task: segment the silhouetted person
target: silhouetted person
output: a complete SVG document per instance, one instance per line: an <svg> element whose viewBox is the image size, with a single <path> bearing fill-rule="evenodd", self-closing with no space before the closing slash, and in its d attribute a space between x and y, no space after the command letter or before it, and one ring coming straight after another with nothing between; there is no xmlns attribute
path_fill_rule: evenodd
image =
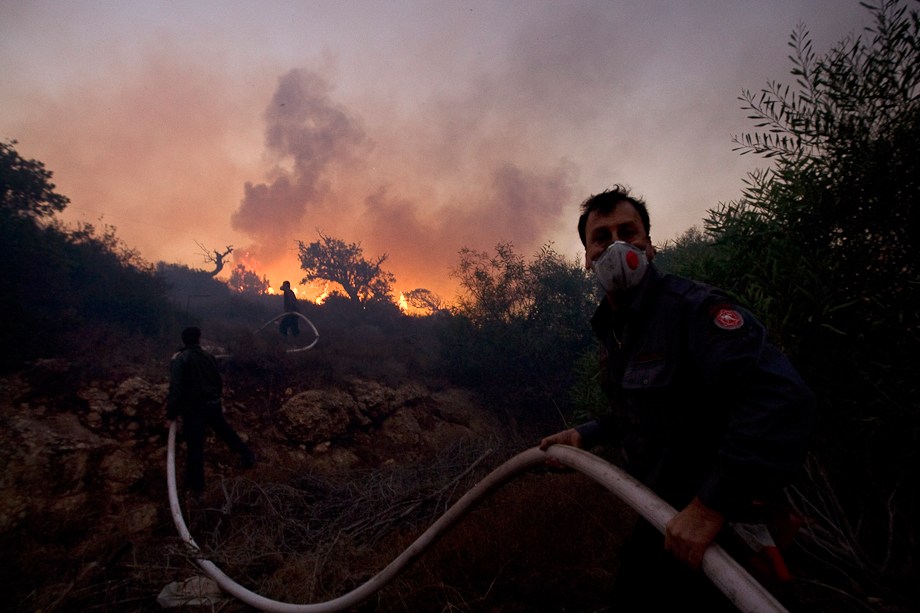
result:
<svg viewBox="0 0 920 613"><path fill-rule="evenodd" d="M284 311L292 314L283 318L280 324L280 331L282 335L287 336L289 329L294 337L299 336L299 316L293 313L299 313L296 296L291 288L289 281L284 281L280 287L283 293L284 307Z"/></svg>
<svg viewBox="0 0 920 613"><path fill-rule="evenodd" d="M188 447L185 485L197 500L204 489L203 449L206 427L210 427L233 451L240 455L244 468L253 468L257 462L256 457L224 418L221 402L222 382L215 357L202 349L199 344L201 333L197 327L188 327L181 333L185 347L173 356L170 368L170 384L167 409L167 419L171 422L181 415L183 419L183 431Z"/></svg>

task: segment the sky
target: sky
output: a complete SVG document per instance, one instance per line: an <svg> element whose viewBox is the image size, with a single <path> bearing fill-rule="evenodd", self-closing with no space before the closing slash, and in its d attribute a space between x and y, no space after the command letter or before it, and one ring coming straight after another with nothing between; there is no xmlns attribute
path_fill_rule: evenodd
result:
<svg viewBox="0 0 920 613"><path fill-rule="evenodd" d="M394 274L398 292L424 287L452 301L458 284L450 275L462 247L485 252L506 240L528 259L547 243L570 259L584 258L575 228L580 201L619 182L649 203L652 240L659 244L702 222L707 210L740 196L746 174L769 161L733 152L732 137L755 130L738 99L744 89L758 91L770 81L792 84L789 35L804 22L818 55L871 24L871 14L855 0L632 0L378 1L82 1L0 0L0 140L16 140L20 155L45 162L60 193L72 199L62 220L115 226L119 237L146 259L206 268L199 244L212 251L234 246L230 267L243 262L277 287L286 279L310 296L324 288L302 284L297 241L314 242L320 233L361 245L368 259L387 254L383 267Z"/></svg>

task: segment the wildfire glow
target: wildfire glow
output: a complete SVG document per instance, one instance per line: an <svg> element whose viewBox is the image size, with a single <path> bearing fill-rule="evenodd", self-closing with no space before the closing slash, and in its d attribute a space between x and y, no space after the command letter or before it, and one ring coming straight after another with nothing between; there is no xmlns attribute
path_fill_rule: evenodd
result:
<svg viewBox="0 0 920 613"><path fill-rule="evenodd" d="M429 314L429 310L424 308L419 308L409 304L404 293L399 291L399 297L396 303L402 312L407 315L418 316L423 316Z"/></svg>
<svg viewBox="0 0 920 613"><path fill-rule="evenodd" d="M316 298L314 302L317 304L323 304L325 300L329 294L329 283L327 282L321 295Z"/></svg>

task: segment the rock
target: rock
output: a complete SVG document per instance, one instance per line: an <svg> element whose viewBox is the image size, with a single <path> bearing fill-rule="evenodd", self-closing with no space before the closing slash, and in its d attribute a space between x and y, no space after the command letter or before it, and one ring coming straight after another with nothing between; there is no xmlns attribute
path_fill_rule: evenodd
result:
<svg viewBox="0 0 920 613"><path fill-rule="evenodd" d="M167 455L167 448L165 444L164 445L156 448L148 454L148 461L154 462L158 464L163 464Z"/></svg>
<svg viewBox="0 0 920 613"><path fill-rule="evenodd" d="M50 433L58 442L55 451L59 452L80 449L93 449L112 443L92 432L83 426L76 415L65 413L53 416L47 423Z"/></svg>
<svg viewBox="0 0 920 613"><path fill-rule="evenodd" d="M123 493L144 478L145 470L144 464L131 453L123 448L119 448L103 459L100 468L100 472L105 479L106 487L113 494Z"/></svg>
<svg viewBox="0 0 920 613"><path fill-rule="evenodd" d="M182 608L197 606L203 606L212 610L227 598L213 580L204 576L194 576L182 582L173 582L164 587L157 598L157 602L163 609Z"/></svg>
<svg viewBox="0 0 920 613"><path fill-rule="evenodd" d="M376 382L355 379L349 382L350 390L361 412L375 422L379 422L403 407L414 403L428 396L427 391L421 386L414 384L407 384L394 388L386 387Z"/></svg>
<svg viewBox="0 0 920 613"><path fill-rule="evenodd" d="M57 515L66 516L72 515L86 506L89 500L89 495L85 492L81 492L73 495L65 496L56 499L51 505L50 510Z"/></svg>
<svg viewBox="0 0 920 613"><path fill-rule="evenodd" d="M83 426L76 415L64 413L41 417L18 413L9 417L3 430L5 444L0 447L0 465L6 467L0 473L0 533L13 528L29 513L52 508L57 504L60 511L66 511L70 506L83 504L79 496L83 491L93 468L94 459L106 450L117 445L115 441L101 437Z"/></svg>
<svg viewBox="0 0 920 613"><path fill-rule="evenodd" d="M418 421L414 415L412 410L408 408L402 408L392 415L386 420L381 428L381 433L397 445L408 447L413 447L417 445L420 439L421 429Z"/></svg>
<svg viewBox="0 0 920 613"><path fill-rule="evenodd" d="M57 479L57 486L55 489L73 493L81 491L84 487L84 481L89 474L90 450L78 450L61 457L57 463L58 467L54 472Z"/></svg>
<svg viewBox="0 0 920 613"><path fill-rule="evenodd" d="M358 410L357 404L350 394L337 390L311 390L295 395L284 403L278 414L287 439L312 445L332 438L343 433L355 417Z"/></svg>
<svg viewBox="0 0 920 613"><path fill-rule="evenodd" d="M337 389L313 390L295 395L284 403L279 413L279 439L309 452L317 464L317 469L322 471L353 463L351 458L332 460L318 457L335 452L337 441L350 440L352 450L365 461L375 462L399 452L402 461L413 461L451 445L460 439L488 435L501 427L496 420L478 406L471 394L458 390L448 390L432 394L422 385L407 384L394 388L371 381L353 379L348 382L347 391ZM373 449L363 451L359 448L369 447Z"/></svg>
<svg viewBox="0 0 920 613"><path fill-rule="evenodd" d="M28 516L30 503L30 498L15 490L2 488L0 491L0 506L0 534L15 527Z"/></svg>
<svg viewBox="0 0 920 613"><path fill-rule="evenodd" d="M91 412L104 413L109 413L117 410L117 406L112 402L109 394L106 390L93 386L94 387L82 388L77 392L77 396L87 402Z"/></svg>
<svg viewBox="0 0 920 613"><path fill-rule="evenodd" d="M168 384L151 384L139 377L132 377L119 384L112 396L112 400L119 406L124 414L128 416L133 416L139 413L146 416L159 416L165 413L165 406L168 394Z"/></svg>
<svg viewBox="0 0 920 613"><path fill-rule="evenodd" d="M486 436L499 430L501 426L497 418L491 413L482 410L478 403L470 392L458 389L449 389L432 395L435 408L435 416L449 423L465 427L474 434L480 436Z"/></svg>
<svg viewBox="0 0 920 613"><path fill-rule="evenodd" d="M331 447L326 452L312 457L310 468L313 472L329 474L340 473L357 466L361 463L360 458L350 450L337 447Z"/></svg>
<svg viewBox="0 0 920 613"><path fill-rule="evenodd" d="M138 507L123 515L121 519L121 527L130 534L134 534L147 531L156 525L158 512L157 506L151 503L146 503Z"/></svg>

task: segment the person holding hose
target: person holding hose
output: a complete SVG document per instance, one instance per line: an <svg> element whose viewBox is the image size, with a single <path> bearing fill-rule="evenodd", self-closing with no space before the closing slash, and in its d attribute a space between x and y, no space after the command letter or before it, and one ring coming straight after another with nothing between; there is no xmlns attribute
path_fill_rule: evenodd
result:
<svg viewBox="0 0 920 613"><path fill-rule="evenodd" d="M170 424L180 416L183 420L183 431L187 444L187 449L185 485L195 500L199 500L204 488L204 463L203 452L206 430L209 426L241 459L244 468L254 468L257 463L256 457L226 420L223 414L221 399L223 385L215 357L200 347L201 330L196 327L188 327L182 333L184 348L172 356L170 368L170 381L167 406L167 419Z"/></svg>
<svg viewBox="0 0 920 613"><path fill-rule="evenodd" d="M600 344L600 382L612 409L595 421L542 439L541 450L558 443L588 449L602 443L617 441L627 471L680 511L667 525L664 537L642 519L624 549L614 596L618 610L677 610L691 603L710 603L706 611L735 609L698 571L705 550L727 522L748 516L759 502L778 500L782 489L802 466L815 418L815 398L782 352L768 342L766 330L751 314L733 303L724 291L659 271L652 262L655 256L646 204L620 186L588 198L581 206L578 230L585 249L586 268L594 272L605 295L591 322Z"/></svg>
<svg viewBox="0 0 920 613"><path fill-rule="evenodd" d="M280 333L284 336L288 336L288 330L296 338L299 334L299 316L294 313L299 313L296 295L292 289L289 281L284 281L281 286L283 297L284 311L291 314L284 317L281 321L279 327Z"/></svg>

